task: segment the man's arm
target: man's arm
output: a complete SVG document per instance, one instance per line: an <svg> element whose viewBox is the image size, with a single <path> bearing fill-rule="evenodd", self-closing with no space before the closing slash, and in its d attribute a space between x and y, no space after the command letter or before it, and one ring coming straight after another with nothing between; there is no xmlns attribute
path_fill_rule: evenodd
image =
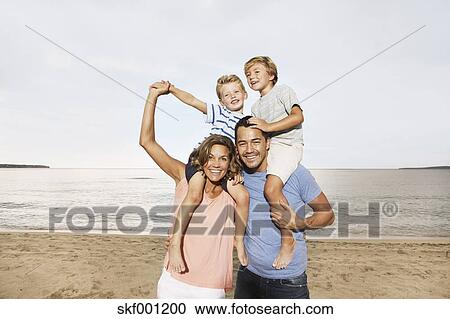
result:
<svg viewBox="0 0 450 319"><path fill-rule="evenodd" d="M329 202L327 198L322 191L315 199L307 204L312 208L314 213L310 216L303 220L305 227L304 229L319 229L333 224L334 220L334 213ZM301 218L296 215L299 218L298 225L296 222L296 226L300 226L302 223ZM300 230L301 228L296 227Z"/></svg>
<svg viewBox="0 0 450 319"><path fill-rule="evenodd" d="M313 209L313 214L305 219L299 217L293 209L287 204L280 202L280 204L283 208L283 211L271 212L271 216L274 223L279 227L289 229L293 231L313 229L319 229L331 225L334 221L334 213L328 200L322 191L317 197L307 204Z"/></svg>

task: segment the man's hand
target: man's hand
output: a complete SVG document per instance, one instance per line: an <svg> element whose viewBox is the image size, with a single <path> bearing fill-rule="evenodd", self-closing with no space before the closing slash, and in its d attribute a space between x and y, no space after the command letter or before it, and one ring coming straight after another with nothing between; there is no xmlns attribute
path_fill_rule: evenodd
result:
<svg viewBox="0 0 450 319"><path fill-rule="evenodd" d="M287 204L280 201L279 204L282 208L282 210L278 211L271 212L271 216L272 220L279 228L283 228L288 229L292 231L297 231L305 229L306 225L303 219L297 216L296 212Z"/></svg>
<svg viewBox="0 0 450 319"><path fill-rule="evenodd" d="M271 130L270 123L267 123L265 120L254 117L253 117L249 119L248 118L248 123L252 125L252 127L257 128L264 132L271 132Z"/></svg>
<svg viewBox="0 0 450 319"><path fill-rule="evenodd" d="M169 94L170 84L170 82L166 81L159 81L161 82L156 82L151 85L149 89L150 93L152 93L152 92L158 96L162 95Z"/></svg>

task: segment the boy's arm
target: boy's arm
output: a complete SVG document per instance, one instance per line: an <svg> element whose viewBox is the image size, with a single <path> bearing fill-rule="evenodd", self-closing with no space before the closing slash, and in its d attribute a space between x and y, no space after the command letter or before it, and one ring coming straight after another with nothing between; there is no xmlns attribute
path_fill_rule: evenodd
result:
<svg viewBox="0 0 450 319"><path fill-rule="evenodd" d="M300 124L304 121L303 113L301 109L298 105L294 105L291 110L290 114L286 117L278 121L270 123L267 123L264 119L254 118L249 119L249 124L254 124L256 128L260 129L265 132L275 132L287 130L295 127Z"/></svg>
<svg viewBox="0 0 450 319"><path fill-rule="evenodd" d="M198 99L191 94L178 88L171 84L169 88L169 92L182 102L195 108L205 114L207 113L207 107L206 103Z"/></svg>
<svg viewBox="0 0 450 319"><path fill-rule="evenodd" d="M295 127L302 123L303 123L304 119L302 109L298 106L294 106L291 110L290 115L285 118L281 119L280 121L269 123L268 128L268 132L275 132L287 130Z"/></svg>

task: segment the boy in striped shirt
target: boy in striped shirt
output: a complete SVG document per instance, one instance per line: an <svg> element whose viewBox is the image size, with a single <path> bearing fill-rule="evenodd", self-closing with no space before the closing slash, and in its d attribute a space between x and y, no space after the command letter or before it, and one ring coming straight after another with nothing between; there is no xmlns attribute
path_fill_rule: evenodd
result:
<svg viewBox="0 0 450 319"><path fill-rule="evenodd" d="M182 102L193 107L206 115L205 122L211 124L210 134L217 134L225 136L235 142L235 125L240 119L244 117L243 113L244 101L247 97L247 93L242 82L238 76L234 75L224 75L217 80L216 91L220 104L206 103L198 99L189 93L179 89L169 82L163 81L153 85L158 88L162 87L166 87L170 93ZM249 202L249 194L245 187L239 181L243 178L239 175L233 180L223 180L222 184L222 188L230 194L236 204L235 233L235 240L238 258L243 267L247 265L247 256L244 247L243 240L248 216ZM202 203L205 184L205 177L202 171L195 168L190 158L186 168L186 178L188 181L188 192L180 207L180 212L181 216L192 216L195 209ZM180 245L177 244L169 246L169 266L173 271L182 272L186 271L185 264L183 260ZM177 240L170 240L178 244L185 230L174 230L172 239L178 236Z"/></svg>

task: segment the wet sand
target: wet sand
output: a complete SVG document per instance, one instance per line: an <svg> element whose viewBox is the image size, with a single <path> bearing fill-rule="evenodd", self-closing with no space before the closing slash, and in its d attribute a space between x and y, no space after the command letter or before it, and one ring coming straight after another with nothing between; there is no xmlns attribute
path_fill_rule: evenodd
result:
<svg viewBox="0 0 450 319"><path fill-rule="evenodd" d="M157 281L160 276L164 254L164 238L144 236L108 235L86 235L35 233L11 233L1 232L0 237L0 298L155 298ZM450 239L418 240L308 240L309 261L308 268L308 278L311 298L450 298ZM235 256L234 263L236 269L238 262ZM232 297L233 291L226 295Z"/></svg>

